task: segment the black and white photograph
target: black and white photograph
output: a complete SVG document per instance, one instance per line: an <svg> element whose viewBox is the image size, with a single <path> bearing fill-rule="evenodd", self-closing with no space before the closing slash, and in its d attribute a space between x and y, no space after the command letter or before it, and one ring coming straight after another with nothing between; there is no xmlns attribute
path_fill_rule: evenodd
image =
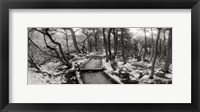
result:
<svg viewBox="0 0 200 112"><path fill-rule="evenodd" d="M31 27L27 28L28 48L27 54L28 58L27 63L27 81L28 85L57 84L172 84L173 73L172 70L172 45L173 27L69 27L65 27Z"/></svg>

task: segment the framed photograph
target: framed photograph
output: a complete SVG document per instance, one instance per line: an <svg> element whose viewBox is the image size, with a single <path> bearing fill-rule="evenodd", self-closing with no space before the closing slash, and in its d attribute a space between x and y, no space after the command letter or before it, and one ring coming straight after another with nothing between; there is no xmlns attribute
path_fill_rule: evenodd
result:
<svg viewBox="0 0 200 112"><path fill-rule="evenodd" d="M121 0L94 0L26 0L1 0L0 5L0 16L1 20L0 33L0 83L0 99L1 101L0 108L2 112L62 111L77 112L91 111L118 112L137 112L158 111L175 112L179 111L192 112L200 112L200 93L199 84L200 78L198 69L199 61L199 48L200 6L199 0Z"/></svg>

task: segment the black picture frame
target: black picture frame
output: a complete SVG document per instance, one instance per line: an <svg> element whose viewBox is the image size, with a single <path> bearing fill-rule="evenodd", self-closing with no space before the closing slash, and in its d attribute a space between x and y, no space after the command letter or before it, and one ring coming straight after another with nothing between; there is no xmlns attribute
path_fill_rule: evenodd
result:
<svg viewBox="0 0 200 112"><path fill-rule="evenodd" d="M200 4L199 0L0 0L0 110L3 112L30 112L34 111L41 112L51 111L62 112L92 112L94 111L101 112L147 112L153 111L158 112L162 111L165 112L200 112L200 77L199 70L200 58L199 60L200 52L199 53L200 48ZM35 104L27 103L9 103L9 9L63 9L68 9L191 9L192 13L192 46L192 81L192 103L166 103L162 104L156 103L152 103L132 104L128 103L118 104L120 103L114 104L108 104L104 103L104 104L93 103L82 104L78 103L74 104L57 104L59 103L54 104L50 104L44 103L46 104L34 103Z"/></svg>

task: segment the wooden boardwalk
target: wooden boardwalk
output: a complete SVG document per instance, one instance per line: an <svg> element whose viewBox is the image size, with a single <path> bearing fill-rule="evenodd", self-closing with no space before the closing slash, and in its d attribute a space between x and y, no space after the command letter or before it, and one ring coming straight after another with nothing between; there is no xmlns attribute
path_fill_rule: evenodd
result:
<svg viewBox="0 0 200 112"><path fill-rule="evenodd" d="M104 69L102 65L102 57L98 56L93 56L84 64L83 64L80 70L80 79L83 84L117 84L117 82L113 80L113 79L103 72Z"/></svg>

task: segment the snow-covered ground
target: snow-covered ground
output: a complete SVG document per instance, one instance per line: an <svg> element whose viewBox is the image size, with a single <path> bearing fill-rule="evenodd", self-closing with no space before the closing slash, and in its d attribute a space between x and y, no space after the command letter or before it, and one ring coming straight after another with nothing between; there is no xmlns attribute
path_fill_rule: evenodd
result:
<svg viewBox="0 0 200 112"><path fill-rule="evenodd" d="M155 74L153 79L149 79L151 72L151 63L141 61L137 62L137 60L133 58L129 58L125 64L124 63L121 58L116 58L113 63L113 61L110 61L106 62L105 56L101 54L102 58L102 62L103 66L105 69L105 73L108 73L107 74L118 82L121 82L125 84L171 84L172 82L172 74L170 73L166 74L162 77L162 71L159 71L164 64L163 62L156 63L155 66ZM78 83L76 77L77 77L74 72L69 72L74 70L88 60L88 58L92 55L97 55L93 53L86 55L81 55L71 54L75 57L68 61L72 64L72 68L67 70L65 65L64 65L58 60L54 59L40 66L40 69L44 72L42 73L37 73L35 69L33 68L28 68L28 84L57 84L74 83ZM114 63L116 64L116 68L114 71L112 64ZM171 65L170 67L170 71L172 71Z"/></svg>
<svg viewBox="0 0 200 112"><path fill-rule="evenodd" d="M63 65L62 64L59 60L55 59L48 62L43 65L41 65L40 69L45 73L37 73L37 71L33 68L28 68L28 84L63 84L67 83L67 81L71 80L71 83L75 83L76 79L75 73L69 73L69 71L71 71L75 69L75 67L80 65L86 61L87 59L87 57L85 56L81 56L74 54L73 53L74 58L71 60L70 61L72 64L72 68L68 70L66 70L67 67Z"/></svg>
<svg viewBox="0 0 200 112"><path fill-rule="evenodd" d="M159 71L164 64L163 62L159 63L161 65L157 65L158 63L156 64L154 69L155 71L154 75L155 74L153 79L151 79L149 78L151 73L151 63L140 61L141 62L137 62L137 60L133 58L128 60L126 64L120 59L116 59L114 60L117 64L117 69L115 70L114 71L111 65L112 62L108 61L107 63L105 57L103 60L103 65L106 69L105 71L107 74L111 74L112 76L118 80L119 80L124 83L128 83L149 84L171 84L172 82L172 74L165 74L163 77L162 75L160 76L159 74L163 74L162 71ZM171 65L170 68L171 70Z"/></svg>

